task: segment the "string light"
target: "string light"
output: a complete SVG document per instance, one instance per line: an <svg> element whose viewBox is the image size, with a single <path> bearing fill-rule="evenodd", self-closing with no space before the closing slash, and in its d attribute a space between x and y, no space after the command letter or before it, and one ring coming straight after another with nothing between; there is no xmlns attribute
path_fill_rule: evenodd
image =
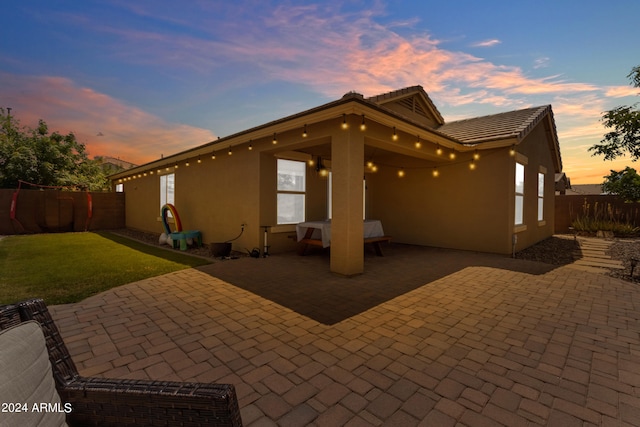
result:
<svg viewBox="0 0 640 427"><path fill-rule="evenodd" d="M185 164L188 168L190 166L190 162L187 160Z"/></svg>
<svg viewBox="0 0 640 427"><path fill-rule="evenodd" d="M277 144L276 132L275 134L274 132L272 142L273 145Z"/></svg>
<svg viewBox="0 0 640 427"><path fill-rule="evenodd" d="M346 120L346 114L343 114L343 119L342 126L341 124L342 129L346 129L348 128L348 124Z"/></svg>
<svg viewBox="0 0 640 427"><path fill-rule="evenodd" d="M176 169L180 166L177 164L177 161L175 165L174 164L174 169Z"/></svg>
<svg viewBox="0 0 640 427"><path fill-rule="evenodd" d="M403 178L405 176L405 172L402 168L398 170L397 174L399 178Z"/></svg>
<svg viewBox="0 0 640 427"><path fill-rule="evenodd" d="M248 147L248 150L251 151L253 150L252 144L252 140L251 139Z"/></svg>
<svg viewBox="0 0 640 427"><path fill-rule="evenodd" d="M480 156L477 149L474 151L473 158L474 160L478 160L480 157Z"/></svg>
<svg viewBox="0 0 640 427"><path fill-rule="evenodd" d="M516 154L515 147L516 146L512 145L509 151L509 155L513 157Z"/></svg>
<svg viewBox="0 0 640 427"><path fill-rule="evenodd" d="M417 139L415 143L415 148L420 149L422 145L421 140L420 142L420 137L418 134Z"/></svg>
<svg viewBox="0 0 640 427"><path fill-rule="evenodd" d="M200 157L200 155L197 160L197 162L199 165L202 161Z"/></svg>
<svg viewBox="0 0 640 427"><path fill-rule="evenodd" d="M393 133L392 138L395 142L396 141L398 140L398 136L396 132L396 128L394 125L393 129Z"/></svg>
<svg viewBox="0 0 640 427"><path fill-rule="evenodd" d="M469 169L471 170L475 170L476 168L475 160L472 159L470 163L469 164Z"/></svg>
<svg viewBox="0 0 640 427"><path fill-rule="evenodd" d="M364 131L366 128L365 120L365 116L366 115L362 114L362 122L360 126L360 130Z"/></svg>
<svg viewBox="0 0 640 427"><path fill-rule="evenodd" d="M439 175L439 171L437 167L434 167L432 172L432 176L437 178Z"/></svg>
<svg viewBox="0 0 640 427"><path fill-rule="evenodd" d="M212 152L211 159L215 160L216 159L216 155L215 152Z"/></svg>
<svg viewBox="0 0 640 427"><path fill-rule="evenodd" d="M455 150L452 149L449 155L449 157L452 161L453 160L457 157L456 156Z"/></svg>
<svg viewBox="0 0 640 427"><path fill-rule="evenodd" d="M442 155L442 150L439 145L438 143L436 146L436 153L438 156Z"/></svg>
<svg viewBox="0 0 640 427"><path fill-rule="evenodd" d="M308 136L307 131L307 126L305 123L303 133L302 132L302 137L305 138Z"/></svg>
<svg viewBox="0 0 640 427"><path fill-rule="evenodd" d="M229 146L228 153L228 155L232 155L233 154L231 148L231 146Z"/></svg>

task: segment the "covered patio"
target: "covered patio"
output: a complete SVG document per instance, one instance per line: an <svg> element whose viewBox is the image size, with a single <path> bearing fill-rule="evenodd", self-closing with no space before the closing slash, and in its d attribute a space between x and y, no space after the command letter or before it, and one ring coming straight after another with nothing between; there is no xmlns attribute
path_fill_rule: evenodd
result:
<svg viewBox="0 0 640 427"><path fill-rule="evenodd" d="M601 275L484 254L397 245L386 249L384 258L365 252L366 274L350 279L327 273L328 257L321 253L303 257L292 254L259 259L248 258L219 262L201 269L185 270L119 287L78 303L50 307L81 374L123 378L142 378L229 383L235 384L245 425L437 425L441 426L468 425L635 425L640 417L640 375L640 294L636 285ZM341 286L341 281L349 281L353 287ZM356 295L366 302L358 307Z"/></svg>

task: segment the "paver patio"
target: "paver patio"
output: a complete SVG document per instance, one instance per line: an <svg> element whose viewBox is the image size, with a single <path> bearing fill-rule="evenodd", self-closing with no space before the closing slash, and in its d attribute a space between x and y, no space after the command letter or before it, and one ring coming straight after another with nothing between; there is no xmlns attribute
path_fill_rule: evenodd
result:
<svg viewBox="0 0 640 427"><path fill-rule="evenodd" d="M349 279L328 275L325 257L281 255L259 260L246 258L178 272L122 286L77 303L50 307L82 375L232 383L237 387L244 425L323 425L480 426L492 425L533 426L640 425L640 292L636 285L599 274L562 267L550 270L549 266L501 257L455 251L439 251L392 247L385 258L366 256L366 275ZM353 309L331 295L351 298L350 284L369 301ZM250 292L243 276L262 284ZM331 292L318 291L328 276ZM336 311L337 315L321 317L321 310ZM270 287L280 290L270 295L265 289ZM374 297L378 290L385 295L377 301ZM431 268L431 278L421 275Z"/></svg>

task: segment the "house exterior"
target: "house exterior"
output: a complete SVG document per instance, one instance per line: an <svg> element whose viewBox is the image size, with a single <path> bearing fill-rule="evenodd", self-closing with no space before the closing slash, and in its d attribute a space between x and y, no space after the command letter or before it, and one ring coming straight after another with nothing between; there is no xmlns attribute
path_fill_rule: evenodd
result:
<svg viewBox="0 0 640 427"><path fill-rule="evenodd" d="M338 100L112 175L113 186L121 185L125 193L127 227L146 231L161 232L160 206L170 200L176 206L185 229L200 229L205 243L224 242L237 236L245 223L243 234L232 243L235 250L263 248L266 229L270 255L296 249L295 224L304 221L332 219L330 270L346 276L362 273L364 267L363 218L381 220L386 234L392 236L393 242L505 254L525 248L553 234L555 174L563 172L560 151L551 105L450 122L446 122L421 86L414 86L366 99L359 93L348 93Z"/></svg>

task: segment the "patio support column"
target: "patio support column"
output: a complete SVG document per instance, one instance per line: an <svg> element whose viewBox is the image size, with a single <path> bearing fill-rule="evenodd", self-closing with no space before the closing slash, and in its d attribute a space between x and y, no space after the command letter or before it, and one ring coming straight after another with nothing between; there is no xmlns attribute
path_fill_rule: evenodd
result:
<svg viewBox="0 0 640 427"><path fill-rule="evenodd" d="M346 276L351 276L363 273L364 269L363 218L363 188L364 166L364 133L351 127L354 130L342 131L333 137L331 147L332 193L332 212L330 266L332 272Z"/></svg>

